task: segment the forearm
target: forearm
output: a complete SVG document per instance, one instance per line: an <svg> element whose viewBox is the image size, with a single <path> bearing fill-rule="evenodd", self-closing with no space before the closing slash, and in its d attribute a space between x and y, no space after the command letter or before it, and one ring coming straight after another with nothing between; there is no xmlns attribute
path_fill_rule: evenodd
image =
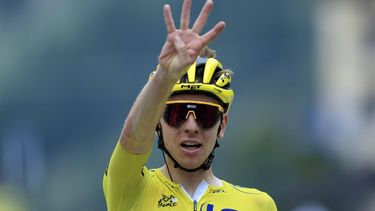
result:
<svg viewBox="0 0 375 211"><path fill-rule="evenodd" d="M177 80L167 74L167 72L160 69L158 69L142 90L136 99L127 117L121 133L120 140L122 147L134 154L141 154L147 152L152 146L155 128L160 119L165 106L165 103L169 96L173 86Z"/></svg>

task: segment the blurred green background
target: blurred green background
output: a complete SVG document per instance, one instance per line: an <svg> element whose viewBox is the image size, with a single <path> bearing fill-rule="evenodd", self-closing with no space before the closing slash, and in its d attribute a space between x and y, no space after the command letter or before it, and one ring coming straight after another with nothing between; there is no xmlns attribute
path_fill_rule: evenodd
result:
<svg viewBox="0 0 375 211"><path fill-rule="evenodd" d="M215 158L213 166L218 177L242 186L254 187L267 192L274 198L280 210L307 211L348 210L375 211L375 156L372 150L375 144L375 88L373 84L375 49L374 1L320 1L296 0L230 1L217 0L207 25L206 30L222 19L227 23L226 31L209 46L217 50L219 61L235 72L233 85L236 95L231 110L228 129ZM157 63L157 58L166 35L162 14L162 4L170 3L177 22L182 1L140 0L136 1L102 0L70 0L60 1L0 0L0 211L27 211L106 210L102 186L102 177L130 106ZM153 169L162 165L161 152L155 148L147 165ZM195 0L191 17L196 17L204 1Z"/></svg>

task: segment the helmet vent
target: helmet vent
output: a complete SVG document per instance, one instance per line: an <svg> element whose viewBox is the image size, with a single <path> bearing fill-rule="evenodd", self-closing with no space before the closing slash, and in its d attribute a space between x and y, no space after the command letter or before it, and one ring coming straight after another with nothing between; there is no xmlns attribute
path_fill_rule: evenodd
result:
<svg viewBox="0 0 375 211"><path fill-rule="evenodd" d="M196 74L195 83L202 83L203 81L204 69L205 65L204 64L200 64L200 65L195 68L197 68L196 70Z"/></svg>

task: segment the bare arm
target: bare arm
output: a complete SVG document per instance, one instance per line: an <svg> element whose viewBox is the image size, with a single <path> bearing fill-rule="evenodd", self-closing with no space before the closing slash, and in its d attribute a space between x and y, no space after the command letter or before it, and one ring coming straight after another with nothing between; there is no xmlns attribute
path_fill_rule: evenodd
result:
<svg viewBox="0 0 375 211"><path fill-rule="evenodd" d="M217 37L223 30L225 26L224 22L217 23L213 28L203 35L199 35L206 22L213 5L212 0L207 0L192 28L189 29L191 0L184 0L180 22L180 29L176 29L172 16L171 10L169 5L165 5L163 9L164 18L168 35L159 56L159 65L153 77L144 87L136 99L127 117L120 136L120 142L122 147L133 154L141 154L150 150L152 146L155 128L161 117L166 101L170 94L172 87L183 74L187 71L187 67L194 63L198 55L207 44Z"/></svg>

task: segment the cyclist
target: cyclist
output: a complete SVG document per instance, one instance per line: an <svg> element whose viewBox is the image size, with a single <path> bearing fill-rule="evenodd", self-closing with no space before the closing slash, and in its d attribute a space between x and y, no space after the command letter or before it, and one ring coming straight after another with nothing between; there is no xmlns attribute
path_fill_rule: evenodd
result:
<svg viewBox="0 0 375 211"><path fill-rule="evenodd" d="M273 211L277 209L273 200L267 193L254 189L235 186L214 176L211 166L214 155L214 150L218 145L217 138L223 138L228 120L228 111L233 100L234 92L230 87L231 77L231 71L223 69L222 64L216 59L213 51L209 50L206 46L222 32L225 26L224 22L217 23L213 28L203 35L199 35L205 24L213 5L212 0L207 0L193 26L189 28L191 0L184 0L181 13L180 28L176 29L169 4L164 6L164 17L168 35L159 57L159 64L136 99L127 117L118 142L113 153L107 170L103 179L103 185L108 211L131 210L149 211L156 210L178 210L223 211L250 210L255 211L262 210ZM165 163L161 168L149 170L145 165L152 149L155 128L159 138L158 147L162 150Z"/></svg>

